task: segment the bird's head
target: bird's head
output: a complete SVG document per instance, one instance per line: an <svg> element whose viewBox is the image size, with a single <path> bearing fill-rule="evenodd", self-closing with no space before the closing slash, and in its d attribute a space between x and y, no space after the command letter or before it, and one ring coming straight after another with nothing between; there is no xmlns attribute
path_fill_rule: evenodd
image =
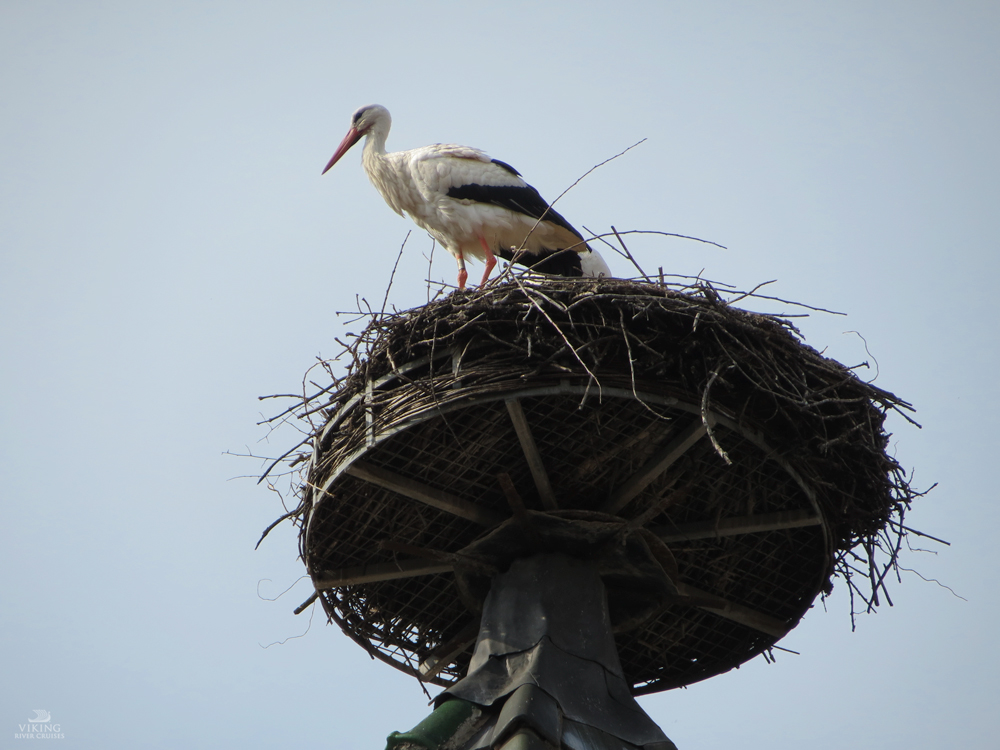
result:
<svg viewBox="0 0 1000 750"><path fill-rule="evenodd" d="M323 175L359 140L369 132L378 131L382 133L384 137L388 132L391 122L390 114L386 108L377 104L362 106L352 114L350 129L323 171Z"/></svg>

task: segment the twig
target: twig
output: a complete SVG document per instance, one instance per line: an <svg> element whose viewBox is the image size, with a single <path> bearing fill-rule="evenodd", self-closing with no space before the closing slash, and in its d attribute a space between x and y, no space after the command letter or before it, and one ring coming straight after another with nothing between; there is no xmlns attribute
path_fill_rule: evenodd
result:
<svg viewBox="0 0 1000 750"><path fill-rule="evenodd" d="M555 198L545 209L535 222L514 254L511 263L497 279L503 278L520 256L525 251L526 243L535 230L553 208L558 201L590 174L602 166L618 158L647 140L644 138L611 157L595 165L589 169ZM566 250L572 249L585 242L582 240Z"/></svg>
<svg viewBox="0 0 1000 750"><path fill-rule="evenodd" d="M888 523L897 527L909 533L911 533L921 537L927 538L950 547L951 543L937 537L924 533L903 525L889 518ZM920 494L926 494L925 492Z"/></svg>
<svg viewBox="0 0 1000 750"><path fill-rule="evenodd" d="M734 304L748 297L755 296L755 293L761 288L776 282L776 280L768 280L770 281L761 282L748 292L745 292L734 298L727 300L727 304Z"/></svg>
<svg viewBox="0 0 1000 750"><path fill-rule="evenodd" d="M550 208L578 184L593 172L602 166L622 156L629 151L644 143L648 139L644 138L611 157L595 165L589 169L567 188L550 204Z"/></svg>
<svg viewBox="0 0 1000 750"><path fill-rule="evenodd" d="M256 550L269 533L278 525L286 519L298 516L302 510L301 504L298 508L283 515L268 526L263 532L254 549Z"/></svg>
<svg viewBox="0 0 1000 750"><path fill-rule="evenodd" d="M712 426L712 421L709 415L709 394L712 386L719 375L719 370L715 369L712 373L702 393L701 408L701 419L706 428L707 434L717 454L724 460L727 465L732 465L732 461L726 452L721 446L715 436Z"/></svg>
<svg viewBox="0 0 1000 750"><path fill-rule="evenodd" d="M384 315L387 301L392 285L397 268L407 241L412 231L413 230L409 230L406 235L401 245L395 261L385 293L380 312L380 315Z"/></svg>
<svg viewBox="0 0 1000 750"><path fill-rule="evenodd" d="M652 281L636 261L625 244L616 228L612 225L611 227L612 231L619 242L623 250L628 258L647 282L652 283Z"/></svg>
<svg viewBox="0 0 1000 750"><path fill-rule="evenodd" d="M314 591L305 601L293 610L293 614L298 615L302 613L307 608L313 604L319 597L319 592Z"/></svg>
<svg viewBox="0 0 1000 750"><path fill-rule="evenodd" d="M431 300L431 286L430 277L432 270L433 257L436 246L436 240L432 238L432 242L431 251L428 260L427 287L427 303L429 304Z"/></svg>
<svg viewBox="0 0 1000 750"><path fill-rule="evenodd" d="M656 235L690 240L706 244L712 245L721 249L729 249L729 248L716 242L692 236L655 230L627 230L616 233L621 235L640 234ZM611 236L615 233L607 233L594 237L598 238Z"/></svg>

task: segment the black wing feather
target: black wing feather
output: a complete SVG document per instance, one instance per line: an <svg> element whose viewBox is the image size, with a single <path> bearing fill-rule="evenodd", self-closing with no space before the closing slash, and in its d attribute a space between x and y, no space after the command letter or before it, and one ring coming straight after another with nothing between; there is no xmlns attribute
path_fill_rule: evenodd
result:
<svg viewBox="0 0 1000 750"><path fill-rule="evenodd" d="M517 171L514 167L502 161L496 159L492 159L491 162L502 168L513 175L520 177L521 173Z"/></svg>
<svg viewBox="0 0 1000 750"><path fill-rule="evenodd" d="M533 270L541 273L569 277L579 277L583 275L582 268L581 255L574 250L566 249L559 250L549 255L535 255L524 251L517 253L513 250L501 247L496 250L495 255L513 263L516 255L516 262Z"/></svg>
<svg viewBox="0 0 1000 750"><path fill-rule="evenodd" d="M529 185L523 186L497 186L472 184L449 188L447 195L452 198L460 200L469 200L499 206L535 219L543 219L569 231L575 236L582 240L582 235L560 214L541 197L537 190Z"/></svg>

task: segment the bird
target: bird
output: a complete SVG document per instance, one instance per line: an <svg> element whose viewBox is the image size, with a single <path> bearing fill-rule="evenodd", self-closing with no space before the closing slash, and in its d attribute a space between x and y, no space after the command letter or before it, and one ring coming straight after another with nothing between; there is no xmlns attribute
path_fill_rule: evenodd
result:
<svg viewBox="0 0 1000 750"><path fill-rule="evenodd" d="M406 151L386 153L385 146L392 118L384 106L373 104L358 108L352 115L349 130L321 174L328 172L361 137L365 138L361 163L371 182L394 212L407 216L453 254L458 264L458 288L464 290L468 275L464 261L470 256L486 264L480 287L487 282L499 256L545 274L584 277L611 277L610 270L600 254L590 248L576 229L529 185L515 168L475 148L451 144L435 144Z"/></svg>

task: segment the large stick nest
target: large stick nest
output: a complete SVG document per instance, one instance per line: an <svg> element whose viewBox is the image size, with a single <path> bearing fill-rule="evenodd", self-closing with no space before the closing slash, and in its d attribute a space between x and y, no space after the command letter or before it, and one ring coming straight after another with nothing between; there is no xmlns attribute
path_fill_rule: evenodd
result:
<svg viewBox="0 0 1000 750"><path fill-rule="evenodd" d="M647 547L681 592L635 614L634 601L609 585L613 617L620 610L619 648L625 670L637 692L651 692L694 682L738 665L772 646L839 576L865 609L878 605L904 539L903 515L915 494L896 460L887 454L886 414L911 410L907 403L805 345L788 320L737 309L705 284L679 292L668 285L611 279L532 282L514 282L458 293L403 313L373 315L364 331L347 347L347 375L337 379L329 362L322 363L332 381L290 410L309 424L308 452L290 456L292 465L307 460L296 509L287 514L301 526L301 554L316 583L338 571L416 555L489 571L505 561L467 559L456 552L480 548L490 529L363 481L346 470L357 460L471 501L495 514L510 516L519 498L540 513L539 496L507 417L503 398L519 397L547 467L561 513L585 511L594 534L665 533L708 525L717 532ZM447 661L431 672L433 681L444 685L463 674L475 600L450 574L323 588L320 597L328 615L371 654L417 675L419 662ZM685 428L700 422L708 428L707 437L610 517L593 514ZM815 514L815 524L781 526L730 536L719 532L729 520ZM495 481L498 472L510 475L507 492ZM765 613L766 625L754 627L756 613Z"/></svg>

